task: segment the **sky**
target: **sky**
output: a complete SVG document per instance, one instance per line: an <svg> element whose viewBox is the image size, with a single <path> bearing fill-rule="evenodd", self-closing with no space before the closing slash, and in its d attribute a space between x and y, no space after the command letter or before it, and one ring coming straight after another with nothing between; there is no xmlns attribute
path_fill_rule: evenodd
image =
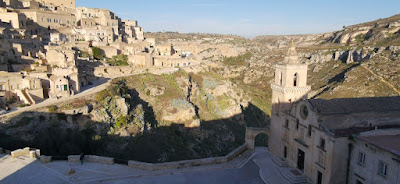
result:
<svg viewBox="0 0 400 184"><path fill-rule="evenodd" d="M121 19L137 20L139 25L144 28L145 32L171 31L185 33L208 33L231 34L238 35L250 38L260 35L277 35L300 34L323 33L339 30L344 26L346 26L392 16L400 13L400 0L298 0L186 0L80 0L76 0L76 7L81 6L95 8L103 8L108 9L116 13Z"/></svg>

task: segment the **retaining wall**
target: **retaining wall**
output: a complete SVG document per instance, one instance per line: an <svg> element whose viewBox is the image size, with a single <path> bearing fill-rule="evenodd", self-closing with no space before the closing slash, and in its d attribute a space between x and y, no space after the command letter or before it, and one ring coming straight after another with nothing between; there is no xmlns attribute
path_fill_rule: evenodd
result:
<svg viewBox="0 0 400 184"><path fill-rule="evenodd" d="M247 150L247 144L243 144L243 145L237 148L227 155L222 157L205 158L201 159L188 160L172 162L160 163L148 163L130 160L127 165L132 168L136 168L138 169L156 171L156 170L175 169L191 167L198 166L214 164L219 164L228 162ZM114 164L115 162L114 158L109 157L105 157L93 155L85 155L83 162L92 162L106 164ZM35 155L38 159L40 154L40 150L30 151L29 147L25 148L16 150L10 153L14 157L29 155ZM68 155L68 162L80 162L80 155ZM40 155L40 162L45 163L51 162L52 158L51 156Z"/></svg>
<svg viewBox="0 0 400 184"><path fill-rule="evenodd" d="M217 157L200 159L190 160L171 162L161 163L157 163L155 164L142 162L134 161L128 161L128 166L134 168L145 170L149 170L156 171L154 170L174 169L185 168L189 167L205 165L214 164L226 163L245 151L246 151L247 147L247 144L244 144L233 151L227 155L222 157Z"/></svg>
<svg viewBox="0 0 400 184"><path fill-rule="evenodd" d="M109 157L105 157L93 155L85 155L84 158L83 162L92 162L106 164L114 164L114 158ZM80 162L80 155L71 155L69 156L68 157L68 162Z"/></svg>

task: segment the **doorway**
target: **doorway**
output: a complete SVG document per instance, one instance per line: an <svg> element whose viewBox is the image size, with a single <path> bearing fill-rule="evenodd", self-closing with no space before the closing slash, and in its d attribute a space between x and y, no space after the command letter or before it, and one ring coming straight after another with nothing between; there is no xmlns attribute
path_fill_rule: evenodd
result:
<svg viewBox="0 0 400 184"><path fill-rule="evenodd" d="M255 147L268 147L268 135L265 134L265 133L261 133L257 135L254 140Z"/></svg>
<svg viewBox="0 0 400 184"><path fill-rule="evenodd" d="M322 173L318 171L317 178L317 184L322 184Z"/></svg>
<svg viewBox="0 0 400 184"><path fill-rule="evenodd" d="M297 168L301 170L302 171L304 170L304 166L305 154L302 150L298 149L298 155Z"/></svg>

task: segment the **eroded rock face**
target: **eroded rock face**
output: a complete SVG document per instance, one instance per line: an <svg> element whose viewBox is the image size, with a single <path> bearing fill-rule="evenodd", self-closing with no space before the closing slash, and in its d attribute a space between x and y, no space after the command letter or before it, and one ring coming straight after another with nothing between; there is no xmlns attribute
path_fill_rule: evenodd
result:
<svg viewBox="0 0 400 184"><path fill-rule="evenodd" d="M101 109L95 109L90 113L92 116L94 121L101 122L109 123L111 122L111 118L108 114L106 110L103 108L99 108Z"/></svg>
<svg viewBox="0 0 400 184"><path fill-rule="evenodd" d="M115 99L115 103L116 107L120 109L120 115L125 116L127 116L129 111L129 107L127 103L126 102L125 98L120 97Z"/></svg>
<svg viewBox="0 0 400 184"><path fill-rule="evenodd" d="M68 110L62 111L66 114L72 115L79 114L87 115L91 112L93 107L92 106L91 104L87 104L89 105L85 105L85 106L70 110Z"/></svg>
<svg viewBox="0 0 400 184"><path fill-rule="evenodd" d="M166 88L162 86L147 86L147 89L146 89L148 92L148 94L154 97L163 95L164 93Z"/></svg>
<svg viewBox="0 0 400 184"><path fill-rule="evenodd" d="M100 122L111 123L116 119L122 116L127 116L129 112L129 104L127 103L126 102L125 98L119 97L111 97L113 98L106 99L104 102L104 108L96 108L89 113L92 115L94 121Z"/></svg>
<svg viewBox="0 0 400 184"><path fill-rule="evenodd" d="M196 114L195 108L192 104L185 100L181 99L175 99L170 102L171 105L163 111L163 120L173 122L179 123L183 123L197 119Z"/></svg>

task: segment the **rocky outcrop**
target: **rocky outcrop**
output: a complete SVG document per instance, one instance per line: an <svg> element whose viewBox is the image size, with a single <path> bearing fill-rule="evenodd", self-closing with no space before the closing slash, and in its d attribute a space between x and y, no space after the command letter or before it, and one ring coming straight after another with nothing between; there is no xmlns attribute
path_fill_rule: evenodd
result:
<svg viewBox="0 0 400 184"><path fill-rule="evenodd" d="M85 105L85 106L70 110L64 110L63 112L66 114L73 115L78 114L87 115L91 113L93 107L92 104L89 104Z"/></svg>
<svg viewBox="0 0 400 184"><path fill-rule="evenodd" d="M146 90L149 96L150 95L154 97L163 95L165 91L165 87L161 86L145 86L147 87Z"/></svg>
<svg viewBox="0 0 400 184"><path fill-rule="evenodd" d="M127 116L129 112L130 105L127 103L125 98L116 96L114 97L108 97L104 100L103 104L104 108L96 108L90 113L95 121L108 123L112 123L113 122L118 118L122 116Z"/></svg>
<svg viewBox="0 0 400 184"><path fill-rule="evenodd" d="M192 104L187 101L183 99L175 99L170 102L170 106L167 107L163 112L163 120L171 122L181 123L192 122L192 121L197 119L196 114L195 108Z"/></svg>

